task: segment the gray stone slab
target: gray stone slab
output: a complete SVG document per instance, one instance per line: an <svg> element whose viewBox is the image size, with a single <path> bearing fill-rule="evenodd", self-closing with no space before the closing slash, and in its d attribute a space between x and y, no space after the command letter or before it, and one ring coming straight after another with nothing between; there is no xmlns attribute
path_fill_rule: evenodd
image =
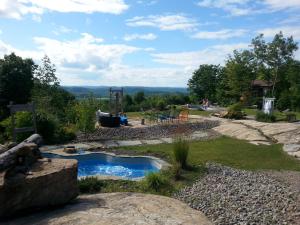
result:
<svg viewBox="0 0 300 225"><path fill-rule="evenodd" d="M122 141L116 141L119 146L131 146L142 145L142 142L139 140L125 141L126 140Z"/></svg>
<svg viewBox="0 0 300 225"><path fill-rule="evenodd" d="M141 141L145 144L153 145L157 144L161 144L165 142L159 139L154 139L156 140L143 140Z"/></svg>
<svg viewBox="0 0 300 225"><path fill-rule="evenodd" d="M116 141L112 141L108 140L110 141L105 141L104 143L104 147L109 148L118 147L119 146L117 142Z"/></svg>
<svg viewBox="0 0 300 225"><path fill-rule="evenodd" d="M161 140L165 143L172 143L173 141L173 139L171 138L162 138L159 140Z"/></svg>
<svg viewBox="0 0 300 225"><path fill-rule="evenodd" d="M286 144L283 146L283 150L286 152L295 152L300 151L300 144Z"/></svg>
<svg viewBox="0 0 300 225"><path fill-rule="evenodd" d="M192 132L191 138L194 139L200 139L206 137L208 137L208 133L207 133L203 131L197 131L193 133Z"/></svg>

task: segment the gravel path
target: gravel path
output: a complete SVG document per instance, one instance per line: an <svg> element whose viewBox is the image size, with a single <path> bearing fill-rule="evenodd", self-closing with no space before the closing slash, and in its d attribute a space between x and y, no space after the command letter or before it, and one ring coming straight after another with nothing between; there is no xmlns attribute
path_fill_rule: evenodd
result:
<svg viewBox="0 0 300 225"><path fill-rule="evenodd" d="M94 132L88 135L87 139L84 135L78 135L76 142L86 141L87 140L91 141L110 140L127 140L150 139L155 139L160 138L171 137L175 135L182 134L188 135L194 133L192 132L203 130L210 129L219 125L219 121L205 120L204 121L189 123L183 123L161 124L151 126L139 127L130 127L108 128L99 128Z"/></svg>
<svg viewBox="0 0 300 225"><path fill-rule="evenodd" d="M295 224L295 220L300 211L299 210L296 203L297 195L288 185L264 173L252 172L234 169L216 164L207 164L208 172L207 176L199 180L190 187L186 187L174 196L187 203L193 208L201 211L217 225L244 224L269 225L286 224L290 225Z"/></svg>

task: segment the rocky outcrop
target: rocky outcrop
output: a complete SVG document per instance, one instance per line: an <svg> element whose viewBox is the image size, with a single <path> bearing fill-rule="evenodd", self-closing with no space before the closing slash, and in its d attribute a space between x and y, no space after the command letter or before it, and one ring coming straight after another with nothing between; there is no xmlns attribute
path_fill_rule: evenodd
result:
<svg viewBox="0 0 300 225"><path fill-rule="evenodd" d="M29 170L26 174L22 173L16 173L12 176L6 176L6 171L0 173L0 217L6 217L11 216L17 213L21 213L32 209L65 204L78 195L77 182L77 160L52 159L51 161L47 159L39 159L38 161L31 165Z"/></svg>
<svg viewBox="0 0 300 225"><path fill-rule="evenodd" d="M175 199L161 196L136 193L103 193L105 194L100 194L80 196L73 205L68 205L63 208L52 211L35 214L28 217L23 217L12 221L8 224L20 225L43 224L59 225L60 224L69 224L88 225L92 224L103 225L131 225L135 224L168 225L212 225L212 223L200 212L189 207L185 204Z"/></svg>
<svg viewBox="0 0 300 225"><path fill-rule="evenodd" d="M41 159L39 147L42 141L41 135L35 134L24 141L1 154L0 155L0 217L9 217L19 212L23 212L35 208L40 208L50 206L60 205L66 203L78 195L77 182L77 160L72 160L56 159L52 160L46 159Z"/></svg>

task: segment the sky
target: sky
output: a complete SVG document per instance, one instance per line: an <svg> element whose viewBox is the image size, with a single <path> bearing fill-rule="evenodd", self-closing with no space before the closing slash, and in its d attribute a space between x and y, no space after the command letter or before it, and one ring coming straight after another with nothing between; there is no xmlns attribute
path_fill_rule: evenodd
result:
<svg viewBox="0 0 300 225"><path fill-rule="evenodd" d="M56 67L58 77L62 85L77 86L132 86L185 87L193 72L201 64L217 64L224 65L226 58L235 49L248 49L253 37L261 33L265 35L266 40L270 40L281 30L286 37L292 35L295 41L300 41L300 0L147 0L0 0L0 57L13 52L22 57L31 58L38 64L44 55L48 55ZM296 59L300 59L300 50L295 53Z"/></svg>

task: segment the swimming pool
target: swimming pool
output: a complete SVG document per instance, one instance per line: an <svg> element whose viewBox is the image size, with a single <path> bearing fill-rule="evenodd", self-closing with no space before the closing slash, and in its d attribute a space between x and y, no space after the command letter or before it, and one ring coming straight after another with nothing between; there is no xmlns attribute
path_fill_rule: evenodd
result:
<svg viewBox="0 0 300 225"><path fill-rule="evenodd" d="M127 179L136 179L143 178L147 173L152 172L157 172L162 168L158 161L149 157L127 157L107 154L105 153L93 153L76 155L64 156L52 153L43 153L43 156L47 158L52 158L75 159L78 161L78 178L89 176L103 175L106 176L114 176Z"/></svg>

